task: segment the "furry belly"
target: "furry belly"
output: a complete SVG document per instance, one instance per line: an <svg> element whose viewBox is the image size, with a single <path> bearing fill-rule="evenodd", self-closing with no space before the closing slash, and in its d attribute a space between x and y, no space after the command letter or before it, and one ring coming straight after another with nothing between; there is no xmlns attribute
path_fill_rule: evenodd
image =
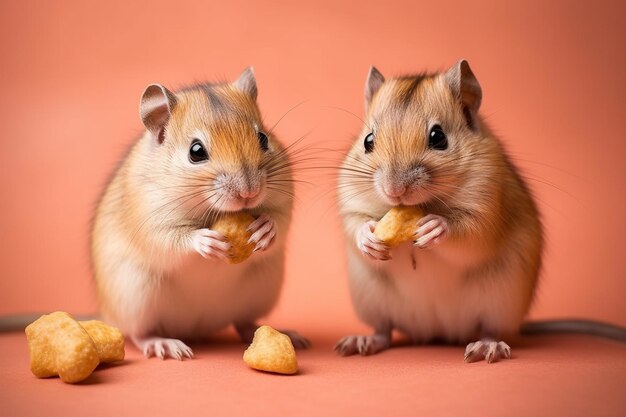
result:
<svg viewBox="0 0 626 417"><path fill-rule="evenodd" d="M498 334L515 328L523 316L518 302L505 296L504 281L498 282L498 277L490 277L473 281L468 278L468 269L461 264L456 264L439 256L437 250L414 250L409 243L394 249L392 261L372 263L355 253L351 262L351 288L356 310L364 321L375 327L389 325L407 335L415 342L426 342L434 340L444 340L450 342L465 342L477 336L480 331L486 328ZM495 282L493 286L485 285L485 280Z"/></svg>
<svg viewBox="0 0 626 417"><path fill-rule="evenodd" d="M182 261L178 267L164 277L156 295L156 331L162 335L172 337L201 339L236 322L253 321L269 312L278 298L282 277L282 271L276 271L266 259L255 262L251 260L235 265L227 264L221 261L206 260L193 254Z"/></svg>

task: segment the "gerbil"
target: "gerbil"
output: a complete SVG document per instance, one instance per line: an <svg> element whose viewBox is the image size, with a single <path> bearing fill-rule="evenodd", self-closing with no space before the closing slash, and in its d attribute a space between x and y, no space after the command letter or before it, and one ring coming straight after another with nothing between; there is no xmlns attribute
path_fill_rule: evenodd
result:
<svg viewBox="0 0 626 417"><path fill-rule="evenodd" d="M193 356L191 349L180 340L200 339L233 323L242 340L250 343L256 326L255 320L269 312L277 301L283 279L286 235L291 217L293 188L291 167L285 148L264 127L256 101L257 87L252 68L247 68L234 83L200 84L174 93L160 85L149 85L141 97L140 112L146 131L134 145L106 189L97 208L93 225L91 251L101 314L104 320L120 328L146 356L171 357L179 359ZM241 264L231 265L223 261L229 256L229 245L222 234L211 230L211 223L224 213L246 209L256 220L249 226L256 253ZM297 347L307 346L308 342L293 331L288 333Z"/></svg>
<svg viewBox="0 0 626 417"><path fill-rule="evenodd" d="M481 88L465 59L443 73L386 79L375 67L370 69L365 91L366 117L363 129L341 166L338 188L340 211L348 241L349 279L352 300L358 316L375 330L371 336L346 336L334 348L342 355L373 354L389 347L393 328L399 330L415 342L443 341L466 344L465 361L485 359L489 362L511 356L511 349L502 339L518 332L533 298L541 264L544 241L538 210L528 188L505 153L500 142L483 122L478 113L482 96ZM377 221L392 207L397 205L419 206L427 215L418 222L413 243L400 246L392 252L372 234Z"/></svg>

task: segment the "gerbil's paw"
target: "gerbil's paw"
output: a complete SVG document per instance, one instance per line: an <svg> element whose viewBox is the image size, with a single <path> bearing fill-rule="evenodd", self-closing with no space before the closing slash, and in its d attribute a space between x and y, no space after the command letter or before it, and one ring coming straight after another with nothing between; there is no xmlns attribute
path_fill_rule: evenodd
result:
<svg viewBox="0 0 626 417"><path fill-rule="evenodd" d="M365 256L375 260L390 260L391 258L389 246L376 237L373 232L376 226L376 221L368 221L361 226L357 233L357 246Z"/></svg>
<svg viewBox="0 0 626 417"><path fill-rule="evenodd" d="M255 243L254 252L267 250L273 244L276 234L275 223L267 214L263 214L249 225L247 230L251 233L251 237L249 238L248 243Z"/></svg>
<svg viewBox="0 0 626 417"><path fill-rule="evenodd" d="M347 336L338 341L333 350L342 356L349 356L357 353L363 356L372 355L386 349L390 346L390 341L388 337L378 334L365 336L360 335L356 336Z"/></svg>
<svg viewBox="0 0 626 417"><path fill-rule="evenodd" d="M429 214L419 220L417 230L415 235L416 239L413 245L423 249L430 247L431 245L440 243L445 237L448 230L448 225L446 219L438 215Z"/></svg>
<svg viewBox="0 0 626 417"><path fill-rule="evenodd" d="M133 338L132 340L139 350L141 350L145 357L148 358L155 356L163 360L169 357L174 359L181 360L185 357L190 359L194 357L192 350L180 340L155 337L151 337L149 338L141 339Z"/></svg>
<svg viewBox="0 0 626 417"><path fill-rule="evenodd" d="M478 361L484 359L489 363L495 362L502 358L511 359L511 349L504 341L497 342L493 340L481 340L467 345L465 352L464 360L468 363Z"/></svg>
<svg viewBox="0 0 626 417"><path fill-rule="evenodd" d="M301 335L297 332L292 330L280 330L281 333L286 334L290 338L293 345L295 349L306 349L311 346L311 342L306 338Z"/></svg>
<svg viewBox="0 0 626 417"><path fill-rule="evenodd" d="M191 240L193 249L205 258L220 259L225 260L229 258L228 252L231 246L226 240L222 233L212 230L204 228L205 229L199 229L192 232Z"/></svg>

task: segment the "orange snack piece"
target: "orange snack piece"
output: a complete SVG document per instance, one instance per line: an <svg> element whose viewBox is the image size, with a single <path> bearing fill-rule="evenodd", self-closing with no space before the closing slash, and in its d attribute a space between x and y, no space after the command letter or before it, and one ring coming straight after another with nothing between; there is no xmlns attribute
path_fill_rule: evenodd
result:
<svg viewBox="0 0 626 417"><path fill-rule="evenodd" d="M87 378L101 362L112 362L124 359L124 337L120 330L96 320L78 322L72 316L65 312L56 312L44 315L26 327L25 331L29 347L31 370L35 376L42 378L56 376L66 383L74 383L79 382Z"/></svg>
<svg viewBox="0 0 626 417"><path fill-rule="evenodd" d="M397 246L400 244L413 238L417 228L417 222L425 215L423 211L417 207L407 206L397 206L390 209L377 224L374 231L374 235L391 247Z"/></svg>
<svg viewBox="0 0 626 417"><path fill-rule="evenodd" d="M251 344L244 353L243 358L244 362L250 367L257 370L282 374L295 374L298 369L297 359L294 347L289 336L281 333L269 326L264 325L258 328L255 332L253 340Z"/></svg>
<svg viewBox="0 0 626 417"><path fill-rule="evenodd" d="M227 262L231 264L237 264L242 262L248 258L253 252L255 245L254 243L248 243L248 239L251 237L251 233L246 229L255 219L251 215L245 212L226 213L212 225L212 229L223 234L231 245L231 257Z"/></svg>
<svg viewBox="0 0 626 417"><path fill-rule="evenodd" d="M35 376L42 378L58 375L63 382L74 383L82 381L90 375L99 363L98 351L92 339L87 332L72 316L64 312L55 312L41 317L25 328L29 347L31 363L31 370Z"/></svg>
<svg viewBox="0 0 626 417"><path fill-rule="evenodd" d="M114 362L123 360L125 355L124 344L124 336L120 330L101 321L95 320L91 320L87 321L80 321L79 323L87 332L93 341L97 350L100 362L105 363Z"/></svg>

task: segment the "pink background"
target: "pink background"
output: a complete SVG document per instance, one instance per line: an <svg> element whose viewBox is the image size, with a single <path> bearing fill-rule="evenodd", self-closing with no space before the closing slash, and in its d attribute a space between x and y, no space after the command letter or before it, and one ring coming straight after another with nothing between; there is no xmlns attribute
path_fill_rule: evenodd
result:
<svg viewBox="0 0 626 417"><path fill-rule="evenodd" d="M618 1L336 1L145 1L32 1L5 0L0 2L0 144L0 315L61 309L75 313L94 313L96 306L88 258L88 226L97 198L117 161L142 129L138 114L139 96L147 84L157 82L172 88L199 80L234 79L248 64L256 67L260 107L269 126L304 100L278 124L277 133L286 144L309 132L304 144L327 149L317 165L337 165L338 150L347 149L360 127L359 119L333 106L362 116L364 82L369 65L375 64L386 76L446 68L461 58L468 59L484 90L482 112L531 182L543 214L548 242L541 285L531 318L587 317L626 325L625 187L626 115L626 3ZM339 336L367 329L356 320L348 295L343 241L334 200L332 170L303 171L301 178L316 185L300 187L289 241L286 284L279 305L265 323L298 330L313 340L313 349L298 352L300 374L287 378L248 370L240 359L245 346L229 333L221 343L193 346L197 358L189 362L147 360L129 346L124 363L98 370L83 384L70 386L57 379L39 380L30 373L24 334L0 335L0 416L231 415L487 416L622 416L626 407L626 344L582 336L530 337L512 341L514 359L494 364L464 364L462 347L399 347L369 358L340 358L330 349Z"/></svg>
<svg viewBox="0 0 626 417"><path fill-rule="evenodd" d="M622 2L515 1L478 3L394 1L244 2L154 1L138 5L125 1L99 2L69 1L3 1L0 5L1 100L0 207L0 314L60 310L76 313L94 313L96 306L88 258L88 224L98 196L117 161L142 129L138 114L138 100L145 85L156 81L172 88L198 80L234 79L245 66L254 65L257 75L260 107L269 126L301 101L305 101L282 120L276 130L285 144L309 132L305 144L332 149L347 149L361 122L336 106L362 116L363 86L369 65L374 64L387 76L446 68L461 58L467 58L484 89L483 113L528 178L542 209L548 241L541 286L531 316L535 318L587 317L626 325L625 193L624 188L626 141L626 45L625 8ZM300 187L289 241L287 278L281 301L267 322L313 334L353 332L362 329L353 312L348 295L343 240L336 211L331 170L302 172L301 178L316 185ZM338 153L327 151L317 165L338 164Z"/></svg>

